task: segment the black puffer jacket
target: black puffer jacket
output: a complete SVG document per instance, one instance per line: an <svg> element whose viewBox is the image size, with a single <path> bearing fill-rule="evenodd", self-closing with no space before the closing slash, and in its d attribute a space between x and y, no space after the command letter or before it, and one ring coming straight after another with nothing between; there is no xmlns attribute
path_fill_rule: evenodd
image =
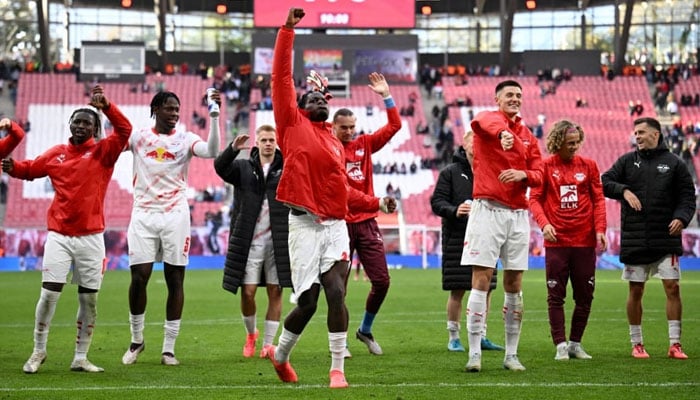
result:
<svg viewBox="0 0 700 400"><path fill-rule="evenodd" d="M458 206L468 199L472 199L473 173L463 148L460 147L453 157L453 163L445 167L440 173L431 198L431 205L433 213L441 217L442 221L442 284L443 290L471 290L472 267L460 265L464 246L465 232L469 218L456 218L456 211ZM497 271L495 270L490 284L492 289L496 287L497 279Z"/></svg>
<svg viewBox="0 0 700 400"><path fill-rule="evenodd" d="M292 287L288 246L288 221L289 209L276 199L276 192L283 166L281 151L277 150L265 180L259 157L259 148L252 147L249 159L235 159L239 153L229 145L216 159L214 164L217 174L226 182L234 185L234 205L231 216L229 242L224 269L223 288L235 294L242 284L256 222L265 197L267 198L270 210L270 218L276 266L279 282L282 287Z"/></svg>
<svg viewBox="0 0 700 400"><path fill-rule="evenodd" d="M684 162L678 157L670 152L660 136L659 146L655 149L630 152L620 157L610 169L602 175L604 195L609 198L620 200L621 206L621 249L620 260L627 264L647 264L658 260L668 254L682 255L682 236L670 236L668 226L673 219L679 219L686 228L695 213L695 191L692 178ZM625 189L631 190L638 198L643 208L639 212L632 209L622 196Z"/></svg>

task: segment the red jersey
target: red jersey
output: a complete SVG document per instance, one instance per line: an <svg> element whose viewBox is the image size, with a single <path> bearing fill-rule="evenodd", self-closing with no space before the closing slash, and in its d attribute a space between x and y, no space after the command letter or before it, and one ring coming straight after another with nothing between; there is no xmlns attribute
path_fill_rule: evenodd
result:
<svg viewBox="0 0 700 400"><path fill-rule="evenodd" d="M9 129L8 130L8 135L0 140L0 159L6 158L19 144L25 136L25 132L19 125L12 121Z"/></svg>
<svg viewBox="0 0 700 400"><path fill-rule="evenodd" d="M331 123L325 122L312 122L308 117L308 113L298 107L292 72L292 51L295 34L293 29L282 27L278 33L274 50L271 85L274 118L277 129L277 140L283 155L284 165L277 191L277 200L290 205L301 207L322 218L331 219L345 219L349 205L354 208L378 210L379 206L379 199L351 190L348 185L344 163L345 156L342 143L333 134Z"/></svg>
<svg viewBox="0 0 700 400"><path fill-rule="evenodd" d="M383 148L400 129L402 124L401 120L397 107L394 106L387 109L388 123L384 126L372 134L359 135L356 139L344 144L345 158L345 164L348 177L348 182L350 186L359 191L368 195L374 196L373 183L373 168L371 155ZM360 222L377 217L378 213L376 209L372 212L363 211L359 211L351 207L345 221L352 223Z"/></svg>
<svg viewBox="0 0 700 400"><path fill-rule="evenodd" d="M475 116L471 123L472 129L475 134L473 140L474 158L473 169L474 175L473 196L477 199L487 199L496 201L513 209L528 209L527 188L539 186L542 181L542 173L541 169L542 159L537 139L528 128L522 122L520 117L516 116L515 120L511 120L502 111L482 111ZM523 181L511 183L501 183L498 178L502 170L513 169L525 171L527 177ZM506 151L501 146L499 135L502 131L508 131L514 135L514 143L512 148Z"/></svg>
<svg viewBox="0 0 700 400"><path fill-rule="evenodd" d="M565 162L556 154L543 161L543 182L541 186L530 190L530 208L534 218L541 229L549 223L555 228L557 236L557 242L544 241L545 247L596 247L596 233L606 233L606 210L600 175L597 164L592 160L575 155L571 161Z"/></svg>
<svg viewBox="0 0 700 400"><path fill-rule="evenodd" d="M54 198L48 210L47 229L68 236L81 236L103 232L105 227L104 218L104 201L108 185L116 162L126 145L133 127L114 103L102 110L114 127L114 133L99 141L92 138L79 145L71 143L54 146L33 160L15 161L13 169L9 174L15 178L30 180L48 176L55 191Z"/></svg>

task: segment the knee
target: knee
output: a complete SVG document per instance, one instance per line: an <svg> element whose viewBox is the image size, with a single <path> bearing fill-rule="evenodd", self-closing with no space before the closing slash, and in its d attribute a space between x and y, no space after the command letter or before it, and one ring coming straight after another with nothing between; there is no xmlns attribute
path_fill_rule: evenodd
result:
<svg viewBox="0 0 700 400"><path fill-rule="evenodd" d="M378 281L372 282L372 285L374 292L379 293L387 293L390 286L390 281L388 280L380 280L382 281Z"/></svg>
<svg viewBox="0 0 700 400"><path fill-rule="evenodd" d="M301 313L305 315L314 315L317 309L317 302L313 301L315 302L311 302L302 304L298 304L298 308Z"/></svg>

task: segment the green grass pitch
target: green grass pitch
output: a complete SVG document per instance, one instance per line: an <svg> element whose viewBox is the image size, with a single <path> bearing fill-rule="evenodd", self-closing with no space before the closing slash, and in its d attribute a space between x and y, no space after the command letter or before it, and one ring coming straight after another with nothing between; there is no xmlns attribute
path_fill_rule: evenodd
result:
<svg viewBox="0 0 700 400"><path fill-rule="evenodd" d="M627 288L618 271L598 271L594 304L583 345L594 359L556 362L548 328L544 271L526 271L523 286L525 309L519 356L528 371L518 372L502 370L502 352L484 352L481 373L465 373L466 353L448 353L445 314L447 293L441 290L439 270L392 269L392 287L375 323L373 333L386 354L373 357L352 334L359 324L370 283L350 280L347 301L350 312L349 345L354 357L346 361L345 369L350 389L328 390L329 351L325 323L325 300L322 294L317 311L290 358L299 376L299 384L280 383L268 360L241 357L245 335L240 315L239 298L221 289L222 271L189 271L186 278L186 296L182 327L175 351L182 364L176 368L159 365L163 331L165 288L162 272L154 272L150 283L145 336L147 347L136 365L121 366L121 356L130 342L127 296L129 273L124 271L107 272L99 299L97 324L89 359L106 370L100 374L69 372L74 347L77 304L76 286L67 285L59 302L49 338L47 361L35 376L22 373L22 365L31 353L34 308L38 297L41 278L39 272L0 273L0 399L211 399L519 399L700 399L700 272L684 272L680 287L684 302L683 344L689 360L671 360L666 357L668 345L664 294L659 280L651 280L647 285L643 326L646 347L652 358L639 361L631 357L625 310ZM489 339L503 344L503 324L500 311L504 296L500 287L493 295L493 311L488 320ZM261 330L266 301L263 289L258 291L258 325ZM571 294L569 289L567 320L571 314ZM462 341L467 342L462 318ZM292 307L285 301L283 315Z"/></svg>

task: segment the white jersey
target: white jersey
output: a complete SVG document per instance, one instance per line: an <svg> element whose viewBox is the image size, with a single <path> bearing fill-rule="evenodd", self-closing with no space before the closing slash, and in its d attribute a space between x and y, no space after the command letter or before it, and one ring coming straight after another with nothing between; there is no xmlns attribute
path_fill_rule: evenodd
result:
<svg viewBox="0 0 700 400"><path fill-rule="evenodd" d="M174 209L189 209L186 193L189 163L193 155L193 146L202 139L194 133L180 130L174 130L169 134L159 134L152 128L142 128L132 132L129 143L129 148L133 154L133 160L134 208L139 208L145 211L168 212Z"/></svg>

